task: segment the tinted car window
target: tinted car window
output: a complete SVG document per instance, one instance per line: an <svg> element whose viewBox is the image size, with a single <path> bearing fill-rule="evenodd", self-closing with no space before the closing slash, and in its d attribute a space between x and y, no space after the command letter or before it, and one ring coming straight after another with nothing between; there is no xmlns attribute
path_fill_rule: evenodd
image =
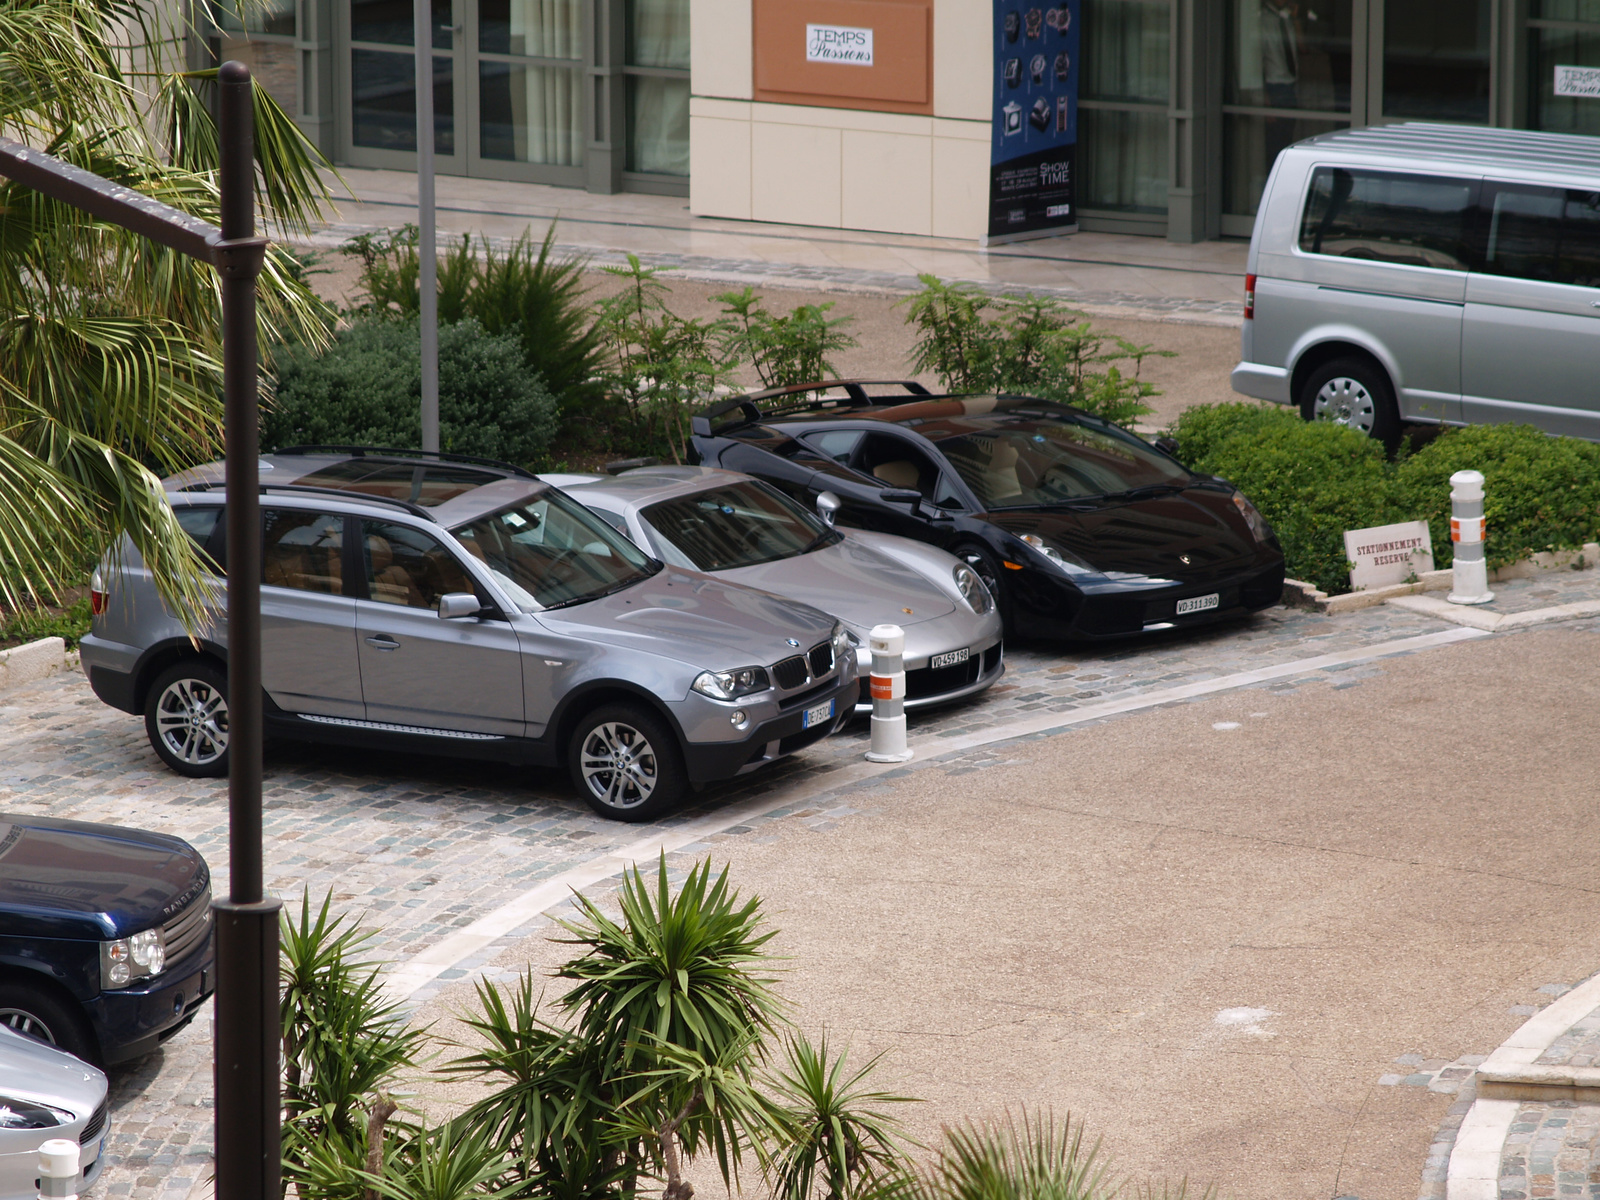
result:
<svg viewBox="0 0 1600 1200"><path fill-rule="evenodd" d="M709 572L737 568L789 557L839 540L824 522L771 488L752 482L735 484L661 502L644 509L640 515L654 538L677 549L698 569Z"/></svg>
<svg viewBox="0 0 1600 1200"><path fill-rule="evenodd" d="M498 582L525 611L564 606L605 595L653 573L660 565L595 515L557 491L464 524L451 530L466 550L488 567Z"/></svg>
<svg viewBox="0 0 1600 1200"><path fill-rule="evenodd" d="M500 479L501 475L457 465L399 463L353 459L314 472L295 480L300 485L338 488L362 494L375 495L431 507Z"/></svg>
<svg viewBox="0 0 1600 1200"><path fill-rule="evenodd" d="M475 592L469 576L447 548L428 534L405 525L368 520L362 522L363 552L369 598L378 602L417 608L436 609L443 594Z"/></svg>
<svg viewBox="0 0 1600 1200"><path fill-rule="evenodd" d="M174 507L175 516L179 525L202 553L202 560L215 569L217 565L209 552L212 548L212 540L217 529L222 511L220 506L206 506L189 505Z"/></svg>
<svg viewBox="0 0 1600 1200"><path fill-rule="evenodd" d="M851 456L863 435L859 430L831 430L807 435L805 440L827 457L840 464L848 464Z"/></svg>
<svg viewBox="0 0 1600 1200"><path fill-rule="evenodd" d="M1305 252L1409 265L1465 271L1469 264L1469 220L1478 186L1475 180L1338 168L1320 167L1314 170L1300 236L1300 248Z"/></svg>
<svg viewBox="0 0 1600 1200"><path fill-rule="evenodd" d="M1481 271L1488 274L1584 286L1600 286L1600 193L1516 184L1486 183L1480 203L1483 227Z"/></svg>
<svg viewBox="0 0 1600 1200"><path fill-rule="evenodd" d="M939 448L985 508L1028 506L1116 494L1138 488L1163 485L1186 486L1192 479L1180 466L1134 439L1068 422L1040 420L1014 422L938 441Z"/></svg>
<svg viewBox="0 0 1600 1200"><path fill-rule="evenodd" d="M858 456L858 467L886 488L920 491L925 496L932 496L938 484L940 471L918 446L905 438L890 434L868 434Z"/></svg>
<svg viewBox="0 0 1600 1200"><path fill-rule="evenodd" d="M343 594L343 561L344 519L342 515L295 510L265 509L263 513L263 585L334 595Z"/></svg>

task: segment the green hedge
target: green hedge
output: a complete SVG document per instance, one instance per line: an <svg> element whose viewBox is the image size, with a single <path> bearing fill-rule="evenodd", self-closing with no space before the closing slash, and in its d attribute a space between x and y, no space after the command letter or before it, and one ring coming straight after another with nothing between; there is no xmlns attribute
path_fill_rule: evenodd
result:
<svg viewBox="0 0 1600 1200"><path fill-rule="evenodd" d="M263 414L261 437L265 447L299 444L360 444L414 449L420 447L420 342L415 319L367 318L354 321L320 357L292 348L279 359L275 400ZM471 318L439 327L439 400L440 448L446 451L493 458L536 469L544 466L557 423L557 404L538 375L527 368L521 346L515 334L489 335Z"/></svg>
<svg viewBox="0 0 1600 1200"><path fill-rule="evenodd" d="M1485 474L1489 565L1496 568L1542 550L1575 548L1600 537L1600 445L1570 438L1551 437L1530 426L1479 426L1445 430L1420 450L1390 464L1377 442L1330 422L1305 423L1292 409L1235 403L1186 410L1173 428L1182 461L1196 471L1223 476L1242 489L1272 523L1284 547L1288 573L1335 595L1349 590L1343 531L1411 519L1429 520L1437 568L1449 567L1453 557L1449 533L1449 475L1464 468Z"/></svg>

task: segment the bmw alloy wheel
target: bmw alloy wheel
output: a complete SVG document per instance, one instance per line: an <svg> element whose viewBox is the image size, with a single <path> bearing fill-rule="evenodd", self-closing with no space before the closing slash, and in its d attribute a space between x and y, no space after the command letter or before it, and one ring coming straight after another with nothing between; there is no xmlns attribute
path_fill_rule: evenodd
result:
<svg viewBox="0 0 1600 1200"><path fill-rule="evenodd" d="M656 752L649 740L640 730L619 720L596 725L585 737L580 752L580 767L584 784L598 801L611 809L622 810L635 809L647 803L656 790L659 768Z"/></svg>
<svg viewBox="0 0 1600 1200"><path fill-rule="evenodd" d="M1318 391L1314 400L1314 418L1324 420L1329 420L1368 435L1372 434L1378 412L1378 402L1362 382L1352 377L1340 375L1327 380Z"/></svg>
<svg viewBox="0 0 1600 1200"><path fill-rule="evenodd" d="M180 678L172 681L161 693L156 706L156 729L165 747L173 757L192 767L204 767L216 762L227 750L230 735L226 694L208 681L194 678Z"/></svg>

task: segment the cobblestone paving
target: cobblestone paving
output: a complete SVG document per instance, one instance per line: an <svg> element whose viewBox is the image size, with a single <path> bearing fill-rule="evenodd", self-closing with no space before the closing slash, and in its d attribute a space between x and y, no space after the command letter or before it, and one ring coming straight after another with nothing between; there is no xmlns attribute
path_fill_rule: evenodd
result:
<svg viewBox="0 0 1600 1200"><path fill-rule="evenodd" d="M287 901L332 890L337 906L359 912L380 935L382 954L404 959L545 879L639 838L641 829L601 820L573 797L557 772L312 746L276 746L268 749L264 787L267 885ZM1012 722L1245 671L1451 628L1427 616L1385 606L1334 618L1279 607L1240 624L1089 649L1023 646L1008 651L1009 675L983 698L911 720L919 760L902 770L976 771L1006 761L1004 745L940 757L938 738L1001 728ZM129 824L181 835L203 851L219 879L227 874L225 782L185 780L165 770L148 747L140 720L101 705L78 673L68 673L0 696L0 810ZM210 1015L206 1012L143 1064L114 1073L109 1163L98 1192L144 1200L177 1200L206 1177L211 1149ZM860 725L748 781L704 792L694 806L660 823L664 829L791 782L811 797L712 838L761 836L773 820L800 820L827 829L870 803L885 777L843 795L827 796L830 771L861 759L867 735ZM1277 692L1312 686L1351 687L1383 670L1368 662L1260 684ZM440 977L439 985L461 976L528 932L526 926ZM1600 593L1600 571L1585 581Z"/></svg>
<svg viewBox="0 0 1600 1200"><path fill-rule="evenodd" d="M672 269L684 278L734 283L757 282L798 287L904 294L918 291L922 286L915 274L826 265L752 262L748 259L716 257L673 252L653 251L637 255L645 265ZM945 282L971 282L986 291L1049 296L1094 309L1147 312L1170 318L1200 320L1206 323L1238 324L1239 302L1234 298L1221 300L1136 292L1109 291L975 278L965 279L952 275ZM355 236L384 228L377 224L342 223L325 227L305 243L320 251L338 250ZM597 265L625 265L626 253L608 247L558 244L555 249L562 254L584 256ZM508 250L516 239L494 236L487 239L498 253Z"/></svg>
<svg viewBox="0 0 1600 1200"><path fill-rule="evenodd" d="M1565 1065L1577 1068L1589 1068L1600 1064L1600 1011L1596 1011L1573 1026L1545 1050L1535 1062L1542 1065Z"/></svg>
<svg viewBox="0 0 1600 1200"><path fill-rule="evenodd" d="M1509 1130L1502 1155L1499 1188L1500 1200L1538 1200L1569 1197L1600 1198L1600 1106L1567 1101L1522 1102Z"/></svg>

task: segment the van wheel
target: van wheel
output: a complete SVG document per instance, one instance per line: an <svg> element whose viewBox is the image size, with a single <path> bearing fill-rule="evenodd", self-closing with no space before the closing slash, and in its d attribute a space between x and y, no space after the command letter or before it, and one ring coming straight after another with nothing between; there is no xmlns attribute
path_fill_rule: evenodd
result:
<svg viewBox="0 0 1600 1200"><path fill-rule="evenodd" d="M57 1047L95 1065L101 1064L97 1042L81 1013L74 1012L62 1000L46 989L19 982L0 983L0 1023L16 1032Z"/></svg>
<svg viewBox="0 0 1600 1200"><path fill-rule="evenodd" d="M189 777L214 777L228 774L229 719L226 675L220 667L206 659L192 658L172 666L155 680L149 691L145 707L146 732L152 746L167 766Z"/></svg>
<svg viewBox="0 0 1600 1200"><path fill-rule="evenodd" d="M569 742L568 761L571 778L591 807L603 817L628 822L649 821L678 802L687 790L687 775L675 736L658 717L638 704L605 704L585 715L578 723Z"/></svg>
<svg viewBox="0 0 1600 1200"><path fill-rule="evenodd" d="M1379 440L1391 451L1399 444L1400 424L1392 387L1386 373L1363 358L1347 357L1329 361L1310 374L1301 389L1299 404L1304 420L1330 420Z"/></svg>

